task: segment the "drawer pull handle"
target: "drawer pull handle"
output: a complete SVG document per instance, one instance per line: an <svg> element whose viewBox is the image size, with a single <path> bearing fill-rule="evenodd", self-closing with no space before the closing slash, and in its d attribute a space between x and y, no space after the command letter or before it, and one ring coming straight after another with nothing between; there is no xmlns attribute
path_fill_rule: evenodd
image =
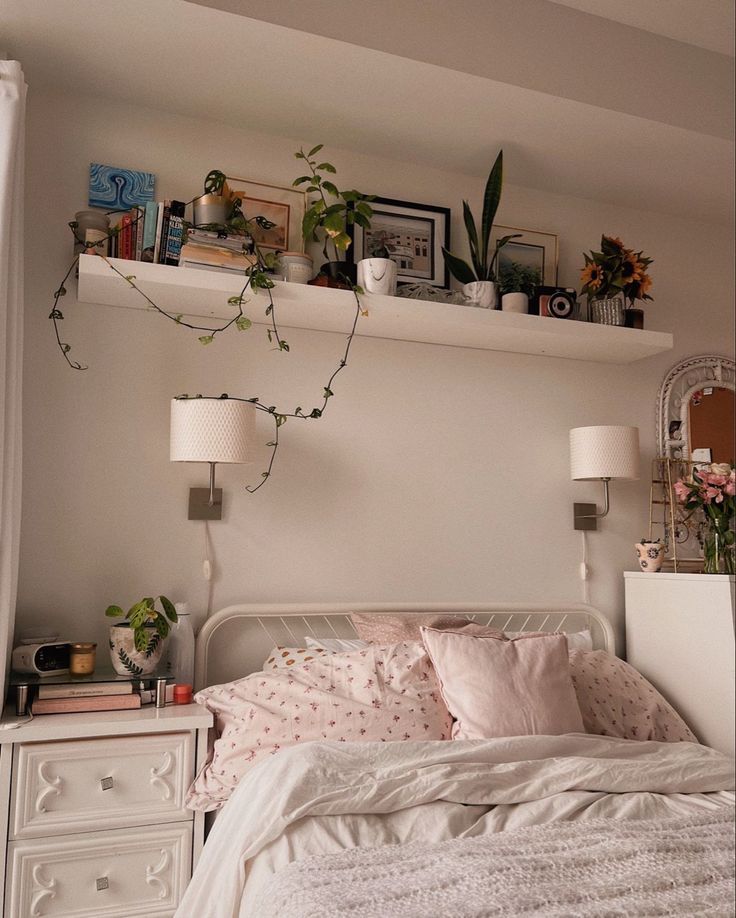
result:
<svg viewBox="0 0 736 918"><path fill-rule="evenodd" d="M108 877L104 876L106 877L101 877L96 879L96 890L99 891L107 890L109 888L109 884Z"/></svg>
<svg viewBox="0 0 736 918"><path fill-rule="evenodd" d="M103 777L100 782L102 791L105 791L114 788L114 781L112 777L108 776L109 777Z"/></svg>

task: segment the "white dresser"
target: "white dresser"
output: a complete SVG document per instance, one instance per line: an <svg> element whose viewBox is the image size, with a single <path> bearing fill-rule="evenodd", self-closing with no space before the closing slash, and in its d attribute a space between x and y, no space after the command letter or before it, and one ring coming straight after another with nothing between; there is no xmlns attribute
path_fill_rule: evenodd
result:
<svg viewBox="0 0 736 918"><path fill-rule="evenodd" d="M735 577L724 575L625 572L626 613L626 649L628 661L652 682L681 714L701 742L733 756L735 711L734 698L735 659L734 644L734 601Z"/></svg>
<svg viewBox="0 0 736 918"><path fill-rule="evenodd" d="M204 840L204 815L184 809L185 792L206 754L210 714L197 704L125 711L40 716L16 729L0 729L0 848L4 853L4 918L135 918L170 918L185 889Z"/></svg>

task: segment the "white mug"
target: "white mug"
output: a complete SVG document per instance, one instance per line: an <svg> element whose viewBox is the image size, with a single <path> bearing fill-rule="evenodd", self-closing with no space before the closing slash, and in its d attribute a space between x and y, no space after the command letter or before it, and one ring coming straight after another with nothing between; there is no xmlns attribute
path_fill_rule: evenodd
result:
<svg viewBox="0 0 736 918"><path fill-rule="evenodd" d="M382 258L367 258L359 261L357 267L357 284L367 293L387 295L392 296L396 294L397 284L397 264L390 259Z"/></svg>

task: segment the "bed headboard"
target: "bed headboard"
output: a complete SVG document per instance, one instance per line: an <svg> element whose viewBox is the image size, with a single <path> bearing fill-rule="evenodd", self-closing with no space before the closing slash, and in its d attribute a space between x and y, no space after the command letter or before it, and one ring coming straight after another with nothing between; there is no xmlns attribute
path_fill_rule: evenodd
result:
<svg viewBox="0 0 736 918"><path fill-rule="evenodd" d="M391 614L452 614L506 631L556 631L573 632L588 628L592 632L594 647L615 654L615 637L611 625L600 611L589 605L575 603L567 604L495 603L488 604L455 603L311 603L307 604L244 604L228 606L211 616L200 629L196 645L195 678L197 688L231 681L260 670L270 650L276 645L303 646L305 636L356 638L356 634L349 616L351 612Z"/></svg>

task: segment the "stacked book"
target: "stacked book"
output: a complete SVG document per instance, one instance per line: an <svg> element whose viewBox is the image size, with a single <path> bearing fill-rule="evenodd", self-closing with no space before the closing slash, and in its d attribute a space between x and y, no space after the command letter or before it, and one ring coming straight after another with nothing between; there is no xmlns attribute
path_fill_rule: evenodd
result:
<svg viewBox="0 0 736 918"><path fill-rule="evenodd" d="M166 200L161 202L149 202L144 206L138 206L122 215L112 234L110 241L110 256L116 258L172 265L177 266L179 262L183 236L185 204L179 201Z"/></svg>
<svg viewBox="0 0 736 918"><path fill-rule="evenodd" d="M141 708L141 694L134 691L134 684L130 681L111 681L109 682L80 682L58 683L38 686L37 698L33 701L31 709L34 715L42 714L119 710Z"/></svg>
<svg viewBox="0 0 736 918"><path fill-rule="evenodd" d="M256 261L255 256L249 253L248 249L253 246L251 236L234 234L224 235L213 231L196 228L190 228L187 234L187 242L181 249L179 263L180 267L188 267L203 270L223 271L243 275Z"/></svg>

